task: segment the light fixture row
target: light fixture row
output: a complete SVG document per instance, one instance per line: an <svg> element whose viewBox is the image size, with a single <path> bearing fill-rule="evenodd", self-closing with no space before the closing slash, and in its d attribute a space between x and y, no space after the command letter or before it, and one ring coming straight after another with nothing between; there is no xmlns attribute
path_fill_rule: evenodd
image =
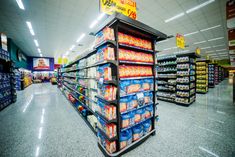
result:
<svg viewBox="0 0 235 157"><path fill-rule="evenodd" d="M216 0L209 0L196 6L187 10L186 13L188 14L193 12L211 3L215 1ZM183 12L180 13L170 18L165 20L165 23L167 23L181 17L185 15L185 13Z"/></svg>

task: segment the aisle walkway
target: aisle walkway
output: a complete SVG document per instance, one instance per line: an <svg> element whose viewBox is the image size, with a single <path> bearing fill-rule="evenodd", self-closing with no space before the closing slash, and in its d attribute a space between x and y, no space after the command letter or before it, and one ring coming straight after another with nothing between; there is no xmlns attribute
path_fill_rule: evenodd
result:
<svg viewBox="0 0 235 157"><path fill-rule="evenodd" d="M13 104L0 112L0 156L28 156L54 156L58 157L71 156L86 157L103 156L97 146L96 138L91 131L85 124L81 118L57 88L49 84L37 84L29 87L25 90L18 93L17 103ZM228 157L235 156L235 107L232 102L232 87L228 85L227 79L215 88L210 90L208 94L204 95L197 95L197 101L189 107L178 106L172 103L160 102L159 109L160 119L156 136L150 137L145 143L123 156L130 157L142 157L170 157L174 156L181 157L193 157L197 156L220 157Z"/></svg>

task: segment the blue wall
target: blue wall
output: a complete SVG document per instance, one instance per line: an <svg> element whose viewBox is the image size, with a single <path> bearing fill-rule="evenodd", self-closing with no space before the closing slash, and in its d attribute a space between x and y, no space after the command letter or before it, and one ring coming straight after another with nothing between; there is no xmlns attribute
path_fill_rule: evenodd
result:
<svg viewBox="0 0 235 157"><path fill-rule="evenodd" d="M28 57L16 44L12 41L13 40L8 38L8 50L10 54L11 58L11 60L15 62L15 65L17 68L21 68L28 69ZM20 52L27 58L26 61L24 60L19 61L17 57L17 51L18 49L22 51Z"/></svg>
<svg viewBox="0 0 235 157"><path fill-rule="evenodd" d="M47 58L49 59L50 66L50 70L34 70L33 67L33 58L39 58L41 57L29 57L28 60L29 65L28 63L29 66L28 67L29 70L34 71L54 71L54 58L44 57L41 58Z"/></svg>

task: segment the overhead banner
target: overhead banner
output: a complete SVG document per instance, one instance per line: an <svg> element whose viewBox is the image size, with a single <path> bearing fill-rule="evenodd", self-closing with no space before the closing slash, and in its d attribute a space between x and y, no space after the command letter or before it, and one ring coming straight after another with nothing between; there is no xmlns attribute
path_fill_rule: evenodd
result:
<svg viewBox="0 0 235 157"><path fill-rule="evenodd" d="M99 1L100 7L100 11L109 15L111 15L116 12L120 13L133 19L136 20L137 16L137 13L136 4L135 0L101 0Z"/></svg>
<svg viewBox="0 0 235 157"><path fill-rule="evenodd" d="M185 49L185 40L183 35L177 34L176 37L176 45L178 48Z"/></svg>
<svg viewBox="0 0 235 157"><path fill-rule="evenodd" d="M199 48L196 49L196 54L200 55L201 51L201 49Z"/></svg>
<svg viewBox="0 0 235 157"><path fill-rule="evenodd" d="M235 50L235 29L230 29L232 30L228 30L228 34L229 46L229 50Z"/></svg>
<svg viewBox="0 0 235 157"><path fill-rule="evenodd" d="M235 28L235 8L234 10L235 6L235 0L229 0L226 5L226 14L227 24L227 28L232 29L230 28Z"/></svg>
<svg viewBox="0 0 235 157"><path fill-rule="evenodd" d="M36 70L50 70L50 63L48 58L33 58L33 69Z"/></svg>
<svg viewBox="0 0 235 157"><path fill-rule="evenodd" d="M230 60L231 66L235 66L235 55L230 55Z"/></svg>

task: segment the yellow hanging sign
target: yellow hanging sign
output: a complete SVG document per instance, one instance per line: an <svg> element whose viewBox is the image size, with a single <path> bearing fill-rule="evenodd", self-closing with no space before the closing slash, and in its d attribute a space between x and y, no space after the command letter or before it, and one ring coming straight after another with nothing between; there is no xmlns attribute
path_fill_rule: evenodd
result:
<svg viewBox="0 0 235 157"><path fill-rule="evenodd" d="M133 19L136 20L137 16L137 9L135 0L101 0L99 1L100 7L100 11L109 15L111 15L116 12L120 13Z"/></svg>
<svg viewBox="0 0 235 157"><path fill-rule="evenodd" d="M68 62L68 58L63 58L63 64L67 64Z"/></svg>
<svg viewBox="0 0 235 157"><path fill-rule="evenodd" d="M183 35L177 34L176 37L176 45L178 48L185 49L185 40Z"/></svg>
<svg viewBox="0 0 235 157"><path fill-rule="evenodd" d="M63 62L63 61L62 57L59 57L58 60L58 64L62 64Z"/></svg>
<svg viewBox="0 0 235 157"><path fill-rule="evenodd" d="M201 51L200 48L197 48L196 50L196 54L200 55Z"/></svg>

